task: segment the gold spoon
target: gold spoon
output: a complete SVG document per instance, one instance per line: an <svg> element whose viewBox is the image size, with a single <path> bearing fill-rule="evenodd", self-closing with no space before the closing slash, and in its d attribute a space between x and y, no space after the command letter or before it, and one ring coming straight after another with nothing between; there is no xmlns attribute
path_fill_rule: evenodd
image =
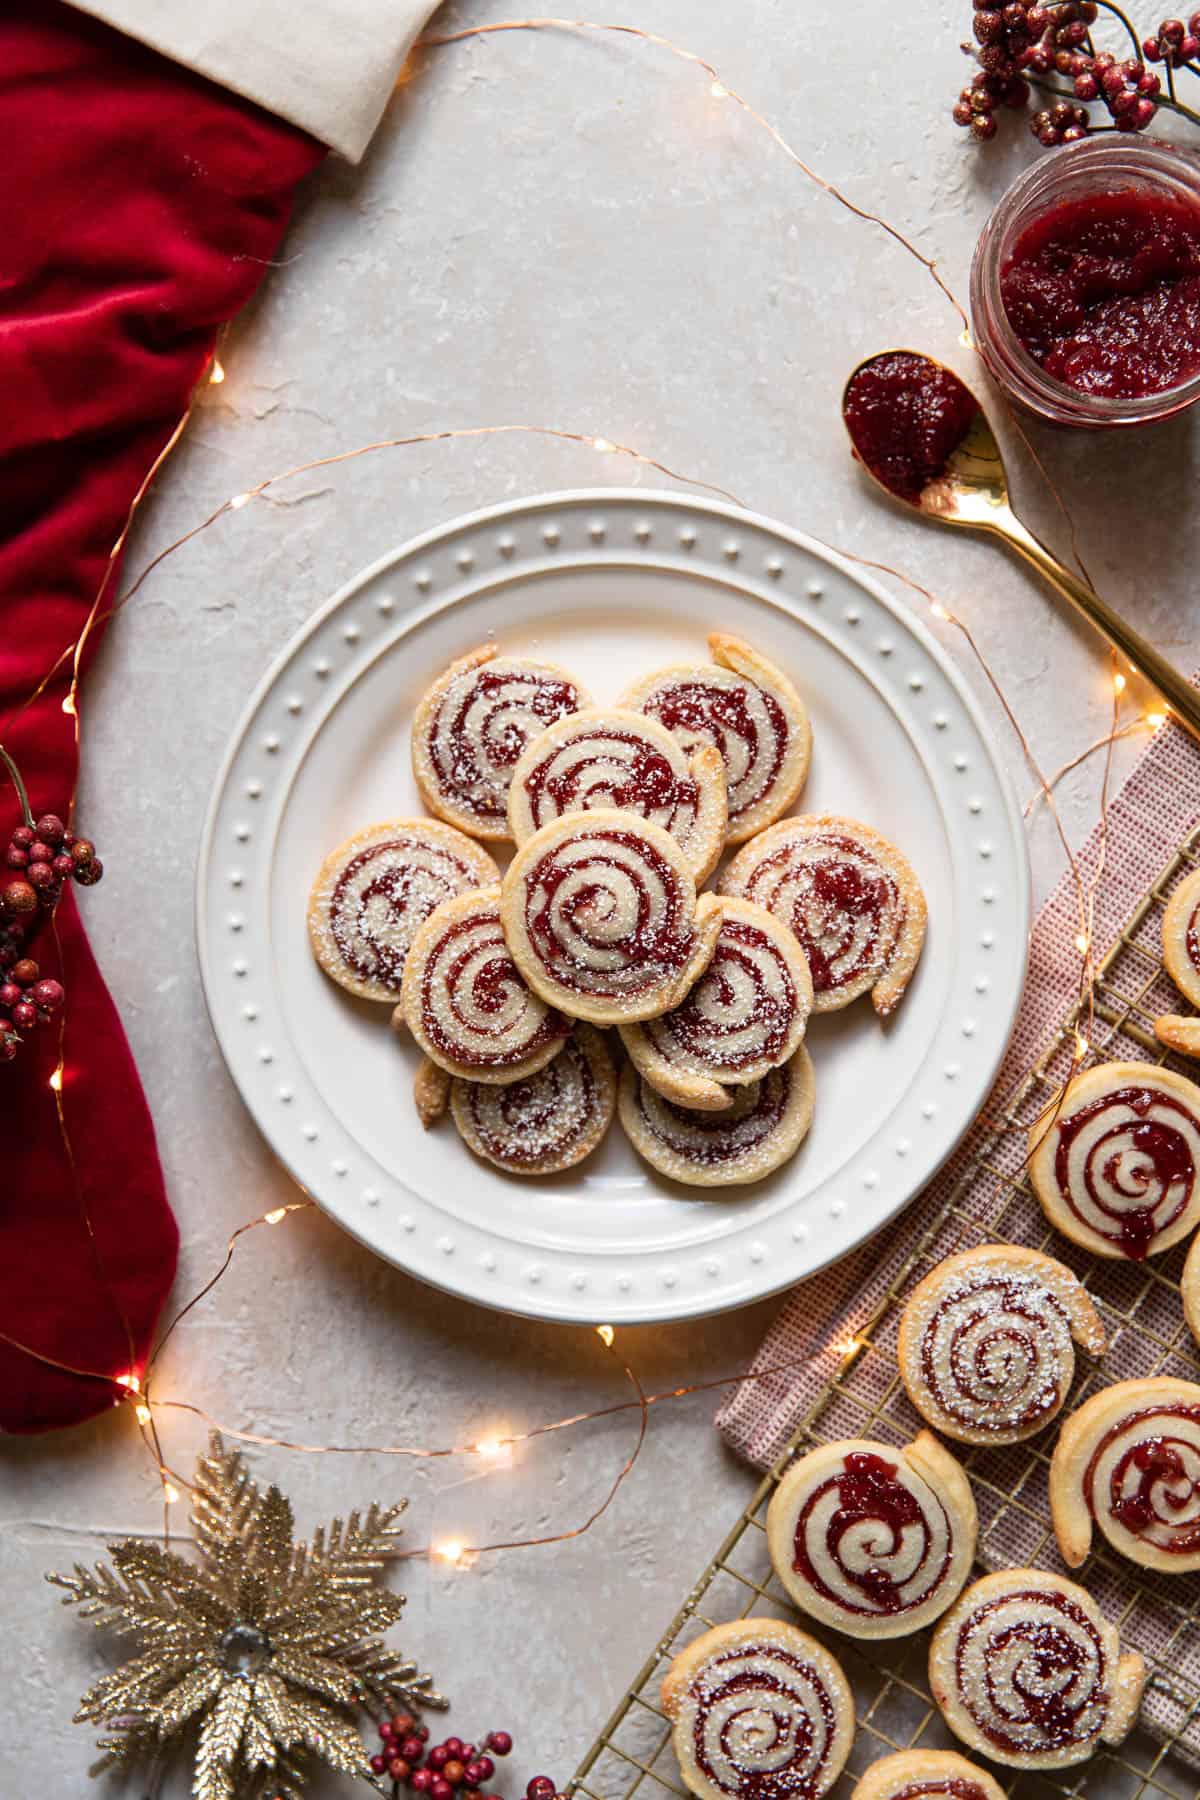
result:
<svg viewBox="0 0 1200 1800"><path fill-rule="evenodd" d="M857 459L884 491L940 523L984 531L1002 539L1082 614L1161 695L1178 722L1200 742L1200 693L1106 601L1058 560L1012 511L1005 467L996 437L981 406L963 382L944 365L922 353L892 349L865 359L853 370L843 391L842 411ZM900 461L871 459L880 446L867 435L873 429L872 392L881 415L889 410L903 433L904 401L922 390L941 403L945 423L942 444L925 438L920 447L926 476L917 487L922 464L911 461L905 441L891 446L900 450Z"/></svg>

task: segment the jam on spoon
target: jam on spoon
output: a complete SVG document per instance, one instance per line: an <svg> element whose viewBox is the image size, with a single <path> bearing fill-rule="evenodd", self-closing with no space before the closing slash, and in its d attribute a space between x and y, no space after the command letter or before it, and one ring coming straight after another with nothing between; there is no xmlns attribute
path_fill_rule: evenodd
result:
<svg viewBox="0 0 1200 1800"><path fill-rule="evenodd" d="M1081 393L1116 399L1143 397L1179 387L1200 372L1200 205L1144 187L1131 186L1060 201L1032 220L1018 236L1000 272L1000 292L1008 322L1030 356L1050 375Z"/></svg>
<svg viewBox="0 0 1200 1800"><path fill-rule="evenodd" d="M946 473L947 466L981 410L973 394L952 371L929 357L895 349L865 361L854 371L843 394L843 416L856 456L873 476L896 497L916 506L924 489Z"/></svg>

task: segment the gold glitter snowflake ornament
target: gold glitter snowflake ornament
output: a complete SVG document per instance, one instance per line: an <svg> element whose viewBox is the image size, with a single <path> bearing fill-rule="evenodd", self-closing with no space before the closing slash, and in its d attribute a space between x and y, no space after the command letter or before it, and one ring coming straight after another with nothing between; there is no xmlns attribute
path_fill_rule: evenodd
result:
<svg viewBox="0 0 1200 1800"><path fill-rule="evenodd" d="M112 1565L47 1576L96 1624L134 1640L139 1652L84 1693L76 1719L107 1728L92 1772L160 1766L189 1733L195 1737L193 1800L299 1800L314 1757L342 1773L372 1781L369 1755L354 1725L360 1708L381 1715L405 1706L446 1704L417 1666L386 1647L379 1636L399 1620L405 1598L382 1587L377 1579L395 1550L404 1503L382 1509L377 1504L317 1531L310 1544L294 1543L291 1505L275 1486L261 1493L237 1452L229 1452L215 1433L197 1466L191 1518L200 1562L192 1562L149 1541L125 1540L108 1547Z"/></svg>

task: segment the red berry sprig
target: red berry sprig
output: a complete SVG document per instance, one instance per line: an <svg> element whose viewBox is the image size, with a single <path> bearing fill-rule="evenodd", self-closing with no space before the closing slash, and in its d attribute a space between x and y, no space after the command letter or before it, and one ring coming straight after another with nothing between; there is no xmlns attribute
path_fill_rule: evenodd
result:
<svg viewBox="0 0 1200 1800"><path fill-rule="evenodd" d="M1200 11L1192 14L1186 26L1177 18L1162 20L1155 34L1143 40L1143 53L1148 61L1165 63L1173 69L1180 68L1200 57Z"/></svg>
<svg viewBox="0 0 1200 1800"><path fill-rule="evenodd" d="M41 977L37 963L28 958L20 958L5 969L0 979L0 1062L11 1061L16 1055L23 1035L51 1021L52 1015L61 1008L65 995L63 987L57 980Z"/></svg>
<svg viewBox="0 0 1200 1800"><path fill-rule="evenodd" d="M513 1738L507 1731L488 1731L479 1745L452 1735L434 1746L428 1744L429 1730L410 1714L399 1714L378 1725L381 1748L370 1760L373 1774L391 1779L397 1796L402 1786L430 1800L501 1800L484 1789L497 1773L494 1758L506 1758L513 1749ZM549 1776L536 1776L527 1783L524 1800L563 1800L554 1781Z"/></svg>
<svg viewBox="0 0 1200 1800"><path fill-rule="evenodd" d="M45 916L54 910L68 881L91 887L103 877L103 867L92 842L69 831L59 816L47 813L32 823L20 823L12 830L0 870L0 1063L14 1060L23 1036L45 1022L61 1008L66 994L57 980L42 979L37 964L25 955L25 946Z"/></svg>

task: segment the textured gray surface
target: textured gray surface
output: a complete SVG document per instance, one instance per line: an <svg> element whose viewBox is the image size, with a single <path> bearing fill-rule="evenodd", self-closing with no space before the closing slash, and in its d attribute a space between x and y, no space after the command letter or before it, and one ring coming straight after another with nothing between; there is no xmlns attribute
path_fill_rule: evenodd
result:
<svg viewBox="0 0 1200 1800"><path fill-rule="evenodd" d="M229 379L212 390L141 521L130 571L226 497L294 463L384 435L520 420L621 440L734 491L757 509L919 575L973 624L1046 768L1056 769L1106 729L1106 659L997 550L924 528L877 501L848 463L835 405L844 373L859 356L896 340L933 349L970 370L952 314L923 271L877 230L842 213L694 71L635 41L548 34L495 37L435 54L402 91L361 170L330 164L307 188L278 268L223 350ZM632 479L628 463L546 440L515 438L396 451L294 482L285 503L246 507L165 564L112 632L85 701L82 813L107 849L109 873L87 916L144 1074L182 1235L181 1297L212 1271L235 1224L290 1197L226 1079L203 1012L192 939L192 879L202 814L224 741L261 670L310 611L358 568L403 539L461 511L521 493ZM316 1214L252 1240L217 1294L179 1331L160 1393L191 1396L220 1418L271 1434L319 1440L448 1442L608 1402L617 1390L594 1337L504 1319L440 1297L375 1261ZM749 1485L710 1431L711 1395L657 1410L642 1462L616 1508L581 1542L487 1559L467 1575L412 1565L406 1639L457 1700L456 1726L513 1728L521 1771L567 1774ZM708 54L819 169L908 230L964 292L971 246L992 199L1035 151L1022 127L977 156L948 122L970 9L944 0L862 5L645 0L623 16ZM69 1723L74 1695L103 1666L100 1652L39 1581L43 1568L98 1553L106 1534L156 1526L156 1489L127 1420L107 1420L66 1437L4 1446L0 1551L10 1668L0 1790L14 1800L82 1791L90 1738ZM1094 575L1178 661L1194 660L1194 426L1177 420L1136 444L1045 433L1037 444L1076 512ZM413 1542L443 1533L502 1538L569 1529L594 1506L630 1444L630 1420L620 1418L542 1442L508 1472L478 1479L478 1468L262 1453L255 1466L287 1485L307 1526L362 1496L411 1493ZM621 1336L648 1388L702 1379L743 1365L773 1313L771 1302L727 1318ZM1063 817L1076 842L1095 817L1097 766L1064 782ZM1027 461L1015 482L1030 522L1062 540L1052 506ZM1039 894L1062 860L1044 817L1033 830ZM181 1415L163 1425L171 1458L185 1467L200 1435ZM452 8L451 24L505 16L483 3ZM997 726L1023 792L1031 782L1003 725Z"/></svg>

